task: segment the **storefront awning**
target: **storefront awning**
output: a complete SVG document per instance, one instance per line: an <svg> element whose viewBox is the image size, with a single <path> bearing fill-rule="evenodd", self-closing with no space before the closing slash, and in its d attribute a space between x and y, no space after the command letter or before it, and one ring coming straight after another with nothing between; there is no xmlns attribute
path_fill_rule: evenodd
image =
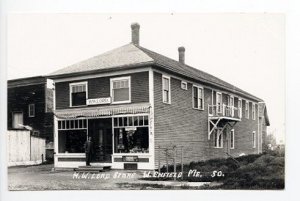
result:
<svg viewBox="0 0 300 201"><path fill-rule="evenodd" d="M77 108L58 110L54 111L54 114L57 118L62 119L68 119L84 117L93 118L91 117L110 116L124 114L132 114L149 113L150 109L150 105L148 104L143 104L143 105L113 106L92 107L82 108Z"/></svg>

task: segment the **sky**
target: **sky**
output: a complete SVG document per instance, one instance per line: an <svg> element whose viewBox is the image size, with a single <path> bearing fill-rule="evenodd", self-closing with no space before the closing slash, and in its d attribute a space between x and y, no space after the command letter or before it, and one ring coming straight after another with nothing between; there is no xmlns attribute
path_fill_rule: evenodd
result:
<svg viewBox="0 0 300 201"><path fill-rule="evenodd" d="M12 79L40 75L46 75L61 68L100 54L128 43L131 41L130 24L137 21L140 25L140 45L144 47L174 59L178 60L178 46L184 46L186 50L185 62L189 65L218 77L262 99L266 102L271 125L268 130L276 135L278 141L284 139L285 125L285 15L260 13L253 14L237 13L217 13L187 14L169 13L161 14L155 13L149 14L43 14L12 14L8 16L7 64L8 62L7 78Z"/></svg>

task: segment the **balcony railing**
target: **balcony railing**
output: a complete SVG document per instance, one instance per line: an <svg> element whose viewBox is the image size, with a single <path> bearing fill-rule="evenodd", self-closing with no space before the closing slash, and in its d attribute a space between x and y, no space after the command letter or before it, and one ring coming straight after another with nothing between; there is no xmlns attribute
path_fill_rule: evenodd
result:
<svg viewBox="0 0 300 201"><path fill-rule="evenodd" d="M208 105L208 115L211 117L229 117L239 119L241 118L242 112L241 108L233 107L235 106L229 106L224 104L222 105Z"/></svg>

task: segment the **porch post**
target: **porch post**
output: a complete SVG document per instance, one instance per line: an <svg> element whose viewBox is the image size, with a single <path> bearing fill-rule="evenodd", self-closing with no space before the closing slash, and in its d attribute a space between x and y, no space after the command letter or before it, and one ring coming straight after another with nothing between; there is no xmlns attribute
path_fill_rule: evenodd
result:
<svg viewBox="0 0 300 201"><path fill-rule="evenodd" d="M150 162L151 169L155 170L155 149L154 130L154 73L152 68L150 68L149 71L149 101L150 105L149 116L149 153L151 155L150 158L149 162Z"/></svg>

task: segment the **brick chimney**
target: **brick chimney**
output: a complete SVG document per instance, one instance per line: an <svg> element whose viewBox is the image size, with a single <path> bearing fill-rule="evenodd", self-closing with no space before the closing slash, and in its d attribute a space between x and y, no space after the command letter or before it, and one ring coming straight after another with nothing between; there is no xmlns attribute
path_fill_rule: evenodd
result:
<svg viewBox="0 0 300 201"><path fill-rule="evenodd" d="M179 62L183 64L185 64L185 48L184 47L180 47L178 48L179 58Z"/></svg>
<svg viewBox="0 0 300 201"><path fill-rule="evenodd" d="M137 23L133 23L131 24L132 36L132 42L134 45L138 45L139 47L139 33L140 25Z"/></svg>

